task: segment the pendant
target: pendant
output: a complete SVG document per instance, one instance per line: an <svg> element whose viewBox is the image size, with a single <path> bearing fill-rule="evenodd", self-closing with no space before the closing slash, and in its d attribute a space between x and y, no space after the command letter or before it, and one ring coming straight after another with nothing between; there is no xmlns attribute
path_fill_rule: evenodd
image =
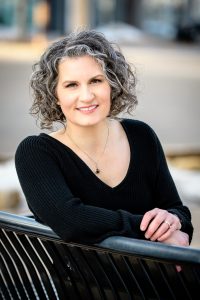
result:
<svg viewBox="0 0 200 300"><path fill-rule="evenodd" d="M100 172L100 171L97 167L95 173L95 174L99 174Z"/></svg>

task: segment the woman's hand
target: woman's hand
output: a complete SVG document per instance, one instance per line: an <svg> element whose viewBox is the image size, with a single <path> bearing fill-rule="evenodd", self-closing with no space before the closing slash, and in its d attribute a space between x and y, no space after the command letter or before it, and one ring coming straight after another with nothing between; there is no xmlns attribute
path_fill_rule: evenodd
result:
<svg viewBox="0 0 200 300"><path fill-rule="evenodd" d="M145 231L145 235L146 239L150 239L152 241L156 241L163 242L174 236L174 232L176 231L180 231L181 227L181 224L179 218L175 215L171 213L170 213L166 210L156 208L154 209L149 211L144 214L140 227L141 231Z"/></svg>
<svg viewBox="0 0 200 300"><path fill-rule="evenodd" d="M182 246L189 246L189 235L186 233L179 230L177 230L173 232L170 237L165 240L162 241L162 243L173 245ZM178 272L182 271L182 267L179 265L174 266L176 267L177 272Z"/></svg>
<svg viewBox="0 0 200 300"><path fill-rule="evenodd" d="M162 241L162 243L173 245L182 246L189 246L189 235L186 233L179 230L177 230L173 232L170 236L170 237Z"/></svg>
<svg viewBox="0 0 200 300"><path fill-rule="evenodd" d="M144 215L141 223L140 228L142 231L146 231L144 236L152 241L158 241L167 244L181 246L189 246L189 236L187 233L180 231L181 227L181 224L179 218L175 215L168 212L168 211L157 208L154 209L149 211ZM178 265L175 266L178 273L182 270L182 267Z"/></svg>

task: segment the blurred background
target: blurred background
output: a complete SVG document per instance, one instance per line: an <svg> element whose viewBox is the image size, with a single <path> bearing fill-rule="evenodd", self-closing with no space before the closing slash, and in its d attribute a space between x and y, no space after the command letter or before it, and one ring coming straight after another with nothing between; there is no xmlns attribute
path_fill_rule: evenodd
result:
<svg viewBox="0 0 200 300"><path fill-rule="evenodd" d="M78 28L93 28L102 32L112 41L118 43L127 59L136 69L138 80L137 88L139 104L134 113L133 118L142 120L151 125L158 135L165 151L171 173L184 203L190 207L195 231L192 246L200 248L200 103L200 0L62 0L58 1L48 0L0 0L0 124L0 209L21 214L28 214L28 209L16 175L14 163L14 155L19 142L28 135L40 133L40 129L36 125L35 120L28 114L31 103L29 84L32 67L48 44Z"/></svg>

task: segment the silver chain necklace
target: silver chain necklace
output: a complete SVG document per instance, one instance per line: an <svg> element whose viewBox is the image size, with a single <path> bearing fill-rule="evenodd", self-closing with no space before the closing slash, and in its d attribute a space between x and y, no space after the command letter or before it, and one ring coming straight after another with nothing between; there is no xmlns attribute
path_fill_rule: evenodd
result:
<svg viewBox="0 0 200 300"><path fill-rule="evenodd" d="M109 126L107 126L107 135L104 147L102 152L98 160L96 161L89 155L88 154L88 153L81 149L72 138L67 132L66 130L66 133L67 135L73 144L83 153L91 160L89 161L92 161L95 166L95 174L99 174L101 172L99 167L98 166L99 161L104 154L105 152L108 141L109 135Z"/></svg>

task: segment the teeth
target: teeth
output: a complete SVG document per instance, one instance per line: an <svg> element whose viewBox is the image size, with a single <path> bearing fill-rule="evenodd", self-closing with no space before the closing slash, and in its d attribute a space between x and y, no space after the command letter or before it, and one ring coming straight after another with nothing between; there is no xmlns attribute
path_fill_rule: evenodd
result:
<svg viewBox="0 0 200 300"><path fill-rule="evenodd" d="M95 104L94 106L92 106L84 108L79 108L79 110L84 111L89 111L97 107L96 106Z"/></svg>

